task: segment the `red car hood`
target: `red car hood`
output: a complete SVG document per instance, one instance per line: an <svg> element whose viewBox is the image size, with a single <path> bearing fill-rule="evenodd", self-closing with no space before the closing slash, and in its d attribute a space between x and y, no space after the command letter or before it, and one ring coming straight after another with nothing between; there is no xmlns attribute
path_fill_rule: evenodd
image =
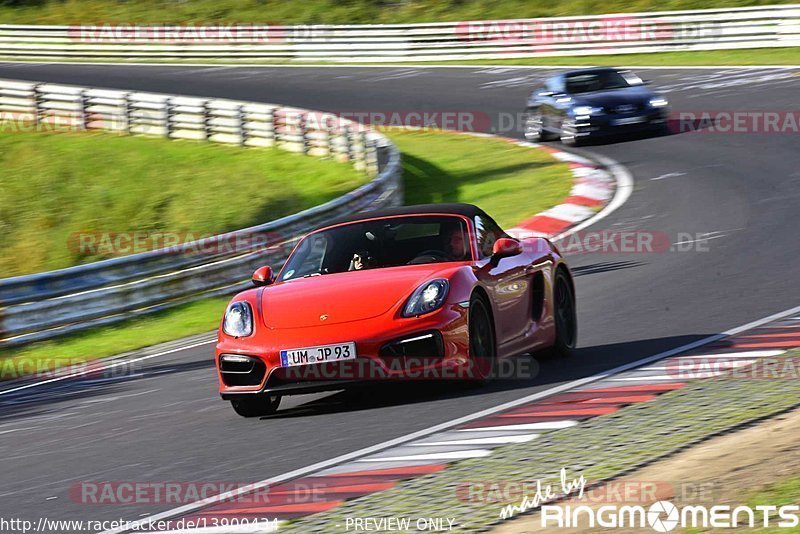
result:
<svg viewBox="0 0 800 534"><path fill-rule="evenodd" d="M331 274L300 279L267 287L262 294L262 315L264 325L272 329L293 328L335 324L372 318L385 313L395 306L404 302L417 287L428 280L439 277L444 277L456 267L453 263L407 266Z"/></svg>

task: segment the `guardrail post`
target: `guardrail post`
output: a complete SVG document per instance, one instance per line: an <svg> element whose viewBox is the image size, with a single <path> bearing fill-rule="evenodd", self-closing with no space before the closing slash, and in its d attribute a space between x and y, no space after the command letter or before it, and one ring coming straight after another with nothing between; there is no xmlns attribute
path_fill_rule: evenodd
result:
<svg viewBox="0 0 800 534"><path fill-rule="evenodd" d="M333 120L330 115L325 114L324 117L325 117L324 122L322 129L324 136L323 141L326 152L326 157L330 158L334 156L332 142L332 133L334 129Z"/></svg>
<svg viewBox="0 0 800 534"><path fill-rule="evenodd" d="M266 131L265 136L267 140L267 146L275 146L275 112L274 108L269 108L265 115L265 121L268 125Z"/></svg>
<svg viewBox="0 0 800 534"><path fill-rule="evenodd" d="M310 146L308 135L307 124L307 114L302 112L299 116L299 125L302 138L302 154L308 154Z"/></svg>
<svg viewBox="0 0 800 534"><path fill-rule="evenodd" d="M173 108L174 108L171 97L165 100L165 107L164 111L165 115L164 136L170 138L172 134L173 128Z"/></svg>
<svg viewBox="0 0 800 534"><path fill-rule="evenodd" d="M353 140L353 130L352 125L347 125L344 130L345 145L348 161L355 161L355 152Z"/></svg>
<svg viewBox="0 0 800 534"><path fill-rule="evenodd" d="M365 158L366 170L369 175L376 175L378 171L378 158L377 151L376 140L372 139L367 141L367 145L365 147Z"/></svg>
<svg viewBox="0 0 800 534"><path fill-rule="evenodd" d="M33 93L34 111L34 124L38 128L41 123L43 106L42 108L42 97L40 89L41 84L35 84L32 89Z"/></svg>
<svg viewBox="0 0 800 534"><path fill-rule="evenodd" d="M132 111L132 105L130 97L130 93L125 93L123 96L123 103L124 129L125 133L130 134L132 133L133 116Z"/></svg>
<svg viewBox="0 0 800 534"><path fill-rule="evenodd" d="M244 105L239 105L237 108L238 128L240 140L240 146L245 147L247 143L248 135L246 121L246 116L245 109Z"/></svg>
<svg viewBox="0 0 800 534"><path fill-rule="evenodd" d="M363 129L359 124L359 128L356 133L357 143L353 143L358 145L358 149L356 151L354 160L364 162L366 161L366 134Z"/></svg>
<svg viewBox="0 0 800 534"><path fill-rule="evenodd" d="M211 140L212 132L211 118L209 104L208 100L204 100L202 107L202 113L203 131L205 140L207 141Z"/></svg>
<svg viewBox="0 0 800 534"><path fill-rule="evenodd" d="M89 99L86 90L81 90L79 97L79 102L80 106L79 115L82 130L88 130L89 126L89 114L87 109L89 105Z"/></svg>

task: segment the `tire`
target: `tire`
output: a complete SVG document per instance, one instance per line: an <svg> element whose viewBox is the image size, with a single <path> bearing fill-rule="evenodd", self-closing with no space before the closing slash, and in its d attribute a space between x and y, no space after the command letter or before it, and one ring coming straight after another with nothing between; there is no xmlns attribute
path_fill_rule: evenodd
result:
<svg viewBox="0 0 800 534"><path fill-rule="evenodd" d="M535 142L545 141L549 138L543 128L543 119L540 111L529 110L526 114L524 130L524 136L528 141Z"/></svg>
<svg viewBox="0 0 800 534"><path fill-rule="evenodd" d="M482 384L488 381L492 376L496 360L496 341L494 323L489 305L484 298L474 293L470 300L468 326L469 335L470 371L471 381L477 384Z"/></svg>
<svg viewBox="0 0 800 534"><path fill-rule="evenodd" d="M572 121L566 121L562 123L560 136L560 140L563 145L568 146L578 146L580 143L579 139L576 133L576 129Z"/></svg>
<svg viewBox="0 0 800 534"><path fill-rule="evenodd" d="M230 400L233 409L237 414L243 417L256 417L274 414L277 410L281 400L281 396L277 395L254 395Z"/></svg>
<svg viewBox="0 0 800 534"><path fill-rule="evenodd" d="M553 351L556 355L564 357L571 355L575 350L577 338L577 318L574 293L568 275L560 268L556 273L553 288L553 313L556 333Z"/></svg>

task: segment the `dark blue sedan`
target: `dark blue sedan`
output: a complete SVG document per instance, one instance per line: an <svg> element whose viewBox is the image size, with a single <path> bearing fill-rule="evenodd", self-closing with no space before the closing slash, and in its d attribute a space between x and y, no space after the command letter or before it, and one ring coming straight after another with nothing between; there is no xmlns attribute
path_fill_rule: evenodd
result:
<svg viewBox="0 0 800 534"><path fill-rule="evenodd" d="M557 136L566 145L577 145L591 138L612 134L665 129L668 118L668 102L666 98L650 90L642 80L630 71L603 67L570 71L548 78L543 87L532 92L528 100L525 123L525 137L532 141L543 141Z"/></svg>

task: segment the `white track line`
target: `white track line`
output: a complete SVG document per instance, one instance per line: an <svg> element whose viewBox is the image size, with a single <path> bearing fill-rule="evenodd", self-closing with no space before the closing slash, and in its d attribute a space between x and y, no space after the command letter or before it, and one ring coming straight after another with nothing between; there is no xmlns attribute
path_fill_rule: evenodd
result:
<svg viewBox="0 0 800 534"><path fill-rule="evenodd" d="M754 359L780 356L786 352L785 350L768 350L764 351L749 351L713 354L702 354L687 356L682 356L671 358L671 361L682 360L686 360L690 361L694 360L715 359L737 358Z"/></svg>
<svg viewBox="0 0 800 534"><path fill-rule="evenodd" d="M461 429L457 431L461 432L482 432L496 430L517 430L521 431L534 430L556 430L576 426L579 421L571 420L565 420L561 421L528 423L526 423L511 425L505 425L481 427L477 428Z"/></svg>
<svg viewBox="0 0 800 534"><path fill-rule="evenodd" d="M738 360L729 362L725 361L716 363L698 363L697 367L703 367L712 366L716 369L724 368L727 369L748 366L758 361L759 360ZM637 371L673 371L679 375L686 373L697 372L692 365L685 369L679 365L669 365L667 366L656 366L639 368ZM642 378L650 378L645 376Z"/></svg>
<svg viewBox="0 0 800 534"><path fill-rule="evenodd" d="M214 496L169 510L132 523L132 527L107 530L101 534L113 534L135 530L140 525L146 525L148 521L158 521L173 518L225 500L285 481L314 473L321 470L419 439L513 408L563 392L580 388L584 386L662 359L682 353L739 333L800 312L800 306L777 313L679 347L649 356L612 369L546 389L478 412L435 425L431 427L327 460L273 477ZM512 425L508 427L495 427L480 429L467 429L471 431L516 429L523 430L524 425Z"/></svg>
<svg viewBox="0 0 800 534"><path fill-rule="evenodd" d="M446 452L426 453L412 455L405 455L389 457L369 457L356 460L358 462L370 463L371 462L394 462L417 461L423 460L426 461L439 461L441 460L452 461L464 459L485 457L491 455L491 450L483 449L475 449L471 450Z"/></svg>
<svg viewBox="0 0 800 534"><path fill-rule="evenodd" d="M640 382L644 383L652 381L674 381L679 382L683 380L680 376L670 375L634 375L636 376L631 376L615 378L611 378L610 381L619 382Z"/></svg>
<svg viewBox="0 0 800 534"><path fill-rule="evenodd" d="M421 447L428 446L475 445L498 445L514 443L524 443L537 438L540 434L528 434L526 435L515 435L477 438L457 439L441 441L422 442L409 444L411 446L417 446Z"/></svg>

